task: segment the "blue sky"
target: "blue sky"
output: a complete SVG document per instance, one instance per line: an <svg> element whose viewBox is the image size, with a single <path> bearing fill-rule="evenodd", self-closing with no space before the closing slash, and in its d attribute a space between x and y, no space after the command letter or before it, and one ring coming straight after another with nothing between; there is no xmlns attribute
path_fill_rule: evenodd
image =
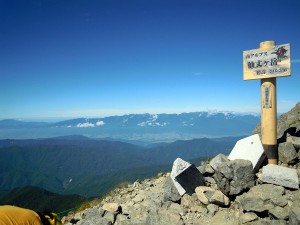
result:
<svg viewBox="0 0 300 225"><path fill-rule="evenodd" d="M133 113L176 113L207 110L218 110L248 112L260 112L260 80L243 81L243 51L258 48L261 41L275 40L277 45L291 43L292 76L277 79L277 100L278 112L284 112L290 109L299 101L300 67L300 1L296 0L279 1L275 0L227 1L217 0L60 0L0 0L0 118L30 119L92 117L100 117Z"/></svg>

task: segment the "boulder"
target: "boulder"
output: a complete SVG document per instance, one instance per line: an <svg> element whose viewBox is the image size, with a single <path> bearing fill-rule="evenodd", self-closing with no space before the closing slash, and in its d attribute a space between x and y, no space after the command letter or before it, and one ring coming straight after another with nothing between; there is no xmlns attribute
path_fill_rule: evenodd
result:
<svg viewBox="0 0 300 225"><path fill-rule="evenodd" d="M229 160L242 159L251 161L253 168L254 172L258 170L265 157L263 145L262 144L260 138L258 134L253 135L240 140L237 142L228 157Z"/></svg>
<svg viewBox="0 0 300 225"><path fill-rule="evenodd" d="M170 176L168 176L164 185L164 195L163 200L164 202L169 201L176 202L180 200L181 199L181 195L179 193L172 180Z"/></svg>
<svg viewBox="0 0 300 225"><path fill-rule="evenodd" d="M278 157L279 161L280 161L287 164L295 164L297 162L298 158L298 156L293 144L290 142L283 142L285 143L280 143L278 146Z"/></svg>
<svg viewBox="0 0 300 225"><path fill-rule="evenodd" d="M243 211L260 213L266 211L272 210L275 206L279 206L276 203L278 202L274 199L282 198L286 190L282 187L271 184L263 184L261 185L257 185L252 188L247 192L241 195L236 197L236 201L239 205L239 206Z"/></svg>
<svg viewBox="0 0 300 225"><path fill-rule="evenodd" d="M219 165L225 162L229 162L228 158L223 154L219 154L213 158L210 162L209 164L215 171L218 166Z"/></svg>
<svg viewBox="0 0 300 225"><path fill-rule="evenodd" d="M269 164L269 165L264 166L262 170L262 174L260 178L261 181L267 183L275 184L286 187L295 189L299 189L299 182L298 175L296 169L293 169L281 166Z"/></svg>
<svg viewBox="0 0 300 225"><path fill-rule="evenodd" d="M226 162L221 163L216 169L216 172L214 177L217 184L219 188L226 196L231 195L237 195L250 188L254 186L254 175L253 170L252 163L248 160L237 159L232 161Z"/></svg>
<svg viewBox="0 0 300 225"><path fill-rule="evenodd" d="M208 164L204 164L196 168L201 172L199 173L201 173L205 176L212 176L214 173L214 169Z"/></svg>
<svg viewBox="0 0 300 225"><path fill-rule="evenodd" d="M258 216L254 213L250 212L251 213L242 213L239 217L239 222L242 224L247 224L245 223L251 222L257 220L258 220Z"/></svg>
<svg viewBox="0 0 300 225"><path fill-rule="evenodd" d="M204 177L197 168L193 165L179 158L177 158L174 163L172 168L171 177L180 195L184 195L185 193L190 194L191 194L195 193L195 189L197 186L201 186L205 184L205 182Z"/></svg>
<svg viewBox="0 0 300 225"><path fill-rule="evenodd" d="M299 150L300 148L300 137L296 137L292 136L289 135L287 138L287 142L288 142L292 143L296 150Z"/></svg>
<svg viewBox="0 0 300 225"><path fill-rule="evenodd" d="M269 210L269 214L272 218L277 219L285 220L288 219L289 215L289 207L287 206L283 207L275 206L274 208Z"/></svg>
<svg viewBox="0 0 300 225"><path fill-rule="evenodd" d="M300 223L300 207L296 206L292 206L290 209L289 216L289 225L299 225Z"/></svg>

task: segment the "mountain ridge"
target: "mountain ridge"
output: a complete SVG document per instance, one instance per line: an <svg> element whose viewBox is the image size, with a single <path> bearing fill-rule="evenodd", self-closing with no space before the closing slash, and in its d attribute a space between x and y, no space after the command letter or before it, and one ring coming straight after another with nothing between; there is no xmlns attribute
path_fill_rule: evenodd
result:
<svg viewBox="0 0 300 225"><path fill-rule="evenodd" d="M203 137L242 136L241 135L249 135L260 120L259 116L254 115L228 112L195 112L191 113L171 114L132 114L120 116L114 116L99 118L79 118L48 123L40 122L26 122L11 120L0 120L0 139L8 139L12 138L16 139L45 138L69 135L83 135L92 138L108 138L145 142L149 143L164 142L172 142L176 140L185 140Z"/></svg>

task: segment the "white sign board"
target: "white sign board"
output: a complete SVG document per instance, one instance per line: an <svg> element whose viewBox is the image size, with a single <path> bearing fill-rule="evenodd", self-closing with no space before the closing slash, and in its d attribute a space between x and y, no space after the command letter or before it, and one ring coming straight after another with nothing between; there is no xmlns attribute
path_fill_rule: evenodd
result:
<svg viewBox="0 0 300 225"><path fill-rule="evenodd" d="M290 56L290 44L281 45L275 46L270 49L264 50L260 49L256 49L243 52L243 60L244 76L244 80L260 79L276 77L289 76L291 75Z"/></svg>

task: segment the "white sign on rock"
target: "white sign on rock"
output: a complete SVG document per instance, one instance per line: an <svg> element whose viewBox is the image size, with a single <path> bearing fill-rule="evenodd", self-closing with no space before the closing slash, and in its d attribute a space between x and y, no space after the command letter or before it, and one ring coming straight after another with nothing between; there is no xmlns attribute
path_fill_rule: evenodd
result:
<svg viewBox="0 0 300 225"><path fill-rule="evenodd" d="M184 195L186 191L185 190L176 180L176 176L183 172L185 170L189 167L191 166L191 164L179 158L178 158L174 161L171 173L171 179L173 180L174 184L178 191L180 195Z"/></svg>
<svg viewBox="0 0 300 225"><path fill-rule="evenodd" d="M264 149L259 136L260 135L257 134L250 136L240 140L236 143L233 149L228 157L229 160L241 159L248 160L252 162L253 169L254 171L258 169L259 168L261 163L265 156L264 153Z"/></svg>

